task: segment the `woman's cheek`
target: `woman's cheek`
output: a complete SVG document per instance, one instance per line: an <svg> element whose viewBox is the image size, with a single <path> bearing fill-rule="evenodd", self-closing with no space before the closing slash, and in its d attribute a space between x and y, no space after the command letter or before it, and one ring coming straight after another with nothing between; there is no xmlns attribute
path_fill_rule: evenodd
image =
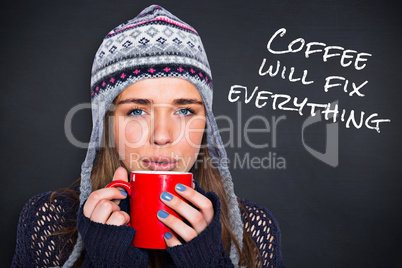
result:
<svg viewBox="0 0 402 268"><path fill-rule="evenodd" d="M125 118L122 116L115 118L115 130L116 148L121 159L127 167L131 167L134 162L136 162L139 155L139 151L143 146L147 144L147 133L148 127L145 120L133 120L130 118Z"/></svg>
<svg viewBox="0 0 402 268"><path fill-rule="evenodd" d="M193 151L198 151L200 148L201 143L203 135L203 133L201 132L192 132L194 133L190 133L186 139L186 142L190 148L189 149Z"/></svg>
<svg viewBox="0 0 402 268"><path fill-rule="evenodd" d="M203 135L203 129L193 129L192 131L188 132L188 133L187 137L183 140L182 147L182 148L186 148L182 151L185 152L184 156L186 165L187 167L187 171L192 167L195 162L197 158L199 153Z"/></svg>
<svg viewBox="0 0 402 268"><path fill-rule="evenodd" d="M148 126L146 120L125 120L119 124L119 132L120 134L118 139L120 144L124 144L124 147L131 149L139 148L146 144L148 139L148 134L147 136L148 130Z"/></svg>
<svg viewBox="0 0 402 268"><path fill-rule="evenodd" d="M205 117L194 117L189 121L187 125L187 129L185 137L186 141L189 145L197 150L200 148L201 143L205 128Z"/></svg>

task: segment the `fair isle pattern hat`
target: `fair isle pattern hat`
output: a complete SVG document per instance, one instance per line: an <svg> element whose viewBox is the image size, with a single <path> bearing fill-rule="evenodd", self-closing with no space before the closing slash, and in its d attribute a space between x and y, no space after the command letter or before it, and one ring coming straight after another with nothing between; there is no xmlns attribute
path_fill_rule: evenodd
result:
<svg viewBox="0 0 402 268"><path fill-rule="evenodd" d="M93 126L86 158L82 165L81 173L80 204L84 202L92 191L90 177L93 162L100 147L103 128L103 119L113 101L125 88L141 79L163 77L176 77L184 79L192 83L198 90L204 102L207 120L207 138L209 153L212 158L221 160L227 157L212 111L212 96L213 88L211 72L206 54L199 35L194 28L179 19L160 6L152 5L144 10L135 18L113 29L104 39L95 56L92 70L91 83L91 97ZM232 178L226 165L219 165L218 170L223 178L223 183L229 204L229 218L231 227L238 241L242 245L243 230L239 207L234 192ZM78 258L83 248L81 237L79 236L73 251L69 258L63 267L71 267ZM239 260L239 255L232 240L230 256L233 263L237 267Z"/></svg>

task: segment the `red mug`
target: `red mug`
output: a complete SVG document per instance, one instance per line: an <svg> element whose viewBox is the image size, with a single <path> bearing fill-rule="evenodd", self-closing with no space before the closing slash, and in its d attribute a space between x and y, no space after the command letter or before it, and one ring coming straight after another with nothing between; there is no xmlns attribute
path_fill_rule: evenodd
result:
<svg viewBox="0 0 402 268"><path fill-rule="evenodd" d="M154 249L166 249L166 244L164 238L166 232L173 232L161 222L157 218L157 211L163 210L181 219L183 218L163 203L160 199L161 193L165 191L175 195L184 201L186 201L175 193L175 186L179 183L187 186L192 187L193 174L188 172L137 171L131 172L131 178L129 183L122 181L113 181L105 187L123 187L127 192L130 197L130 224L136 231L134 239L132 243L135 247Z"/></svg>

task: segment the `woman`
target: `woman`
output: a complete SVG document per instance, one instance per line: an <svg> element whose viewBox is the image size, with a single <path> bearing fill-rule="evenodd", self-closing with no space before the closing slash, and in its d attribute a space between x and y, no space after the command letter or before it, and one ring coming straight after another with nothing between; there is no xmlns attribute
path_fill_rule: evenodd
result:
<svg viewBox="0 0 402 268"><path fill-rule="evenodd" d="M149 6L135 18L117 27L106 36L95 57L91 80L91 94L93 125L88 151L82 169L79 189L73 187L62 191L41 194L31 199L21 213L18 230L16 251L13 261L13 267L73 266L98 267L219 267L245 266L250 267L283 267L280 246L280 231L275 219L268 210L246 200L238 200L234 193L230 172L225 164L226 154L212 111L212 79L209 64L199 34L190 26L159 6ZM179 239L166 232L165 239L168 250L147 250L134 247L131 243L135 235L135 230L126 225L129 221L126 193L115 188L103 188L112 180L128 180L128 172L140 170L191 171L195 179L193 187L176 186L176 192L188 201L190 205L180 201L170 193L162 194L160 200L184 217L186 223L166 213L159 212L157 218L177 234Z"/></svg>

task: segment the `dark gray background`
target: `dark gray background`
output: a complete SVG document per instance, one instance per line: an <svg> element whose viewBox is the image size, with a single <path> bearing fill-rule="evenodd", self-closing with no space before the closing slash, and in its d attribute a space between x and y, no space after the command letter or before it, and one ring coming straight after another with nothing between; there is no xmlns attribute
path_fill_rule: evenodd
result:
<svg viewBox="0 0 402 268"><path fill-rule="evenodd" d="M325 103L337 100L342 107L356 112L377 113L383 118L389 118L393 122L382 124L381 133L363 127L346 129L343 122L339 124L339 166L334 168L318 160L306 151L301 140L301 127L307 116L273 109L270 105L258 110L253 104L242 104L242 124L253 115L260 115L272 122L271 116L287 116L277 128L277 146L263 149L254 149L245 144L226 149L230 158L237 156L266 157L270 152L286 159L286 170L270 169L232 168L236 191L238 195L266 206L274 213L282 229L283 257L288 267L397 267L401 250L401 177L398 173L399 168L401 143L398 135L401 130L400 117L401 42L400 29L401 21L397 6L389 1L281 1L169 1L161 5L197 29L201 36L208 54L214 78L214 107L216 115L225 115L237 120L236 104L228 102L227 96L231 86L237 84L247 86L251 91L256 85L262 90L309 98L312 102ZM0 73L1 89L0 119L2 188L1 193L1 264L10 265L15 245L17 220L23 205L31 197L41 192L65 187L78 178L85 151L70 144L64 133L64 117L73 106L89 101L90 69L95 52L108 31L123 22L134 17L144 8L155 2L145 1L16 1L1 5ZM273 33L283 27L287 29L287 33L278 45L286 46L293 39L303 37L307 42L316 41L373 54L362 71L340 67L338 57L323 63L319 53L306 60L301 52L291 55L271 55L265 47ZM308 87L276 77L259 77L258 69L264 57L270 62L278 61L301 72L306 68L317 83ZM354 82L370 81L362 90L365 98L350 97L340 89L324 93L323 82L328 75L341 75ZM87 142L91 127L89 110L83 110L74 117L73 132L77 139ZM312 147L324 151L326 123L322 122L306 130L307 142ZM271 133L253 133L249 138L256 144L271 143ZM221 128L229 127L224 121L218 121ZM222 137L227 140L229 135L225 133ZM256 123L249 127L261 127Z"/></svg>

